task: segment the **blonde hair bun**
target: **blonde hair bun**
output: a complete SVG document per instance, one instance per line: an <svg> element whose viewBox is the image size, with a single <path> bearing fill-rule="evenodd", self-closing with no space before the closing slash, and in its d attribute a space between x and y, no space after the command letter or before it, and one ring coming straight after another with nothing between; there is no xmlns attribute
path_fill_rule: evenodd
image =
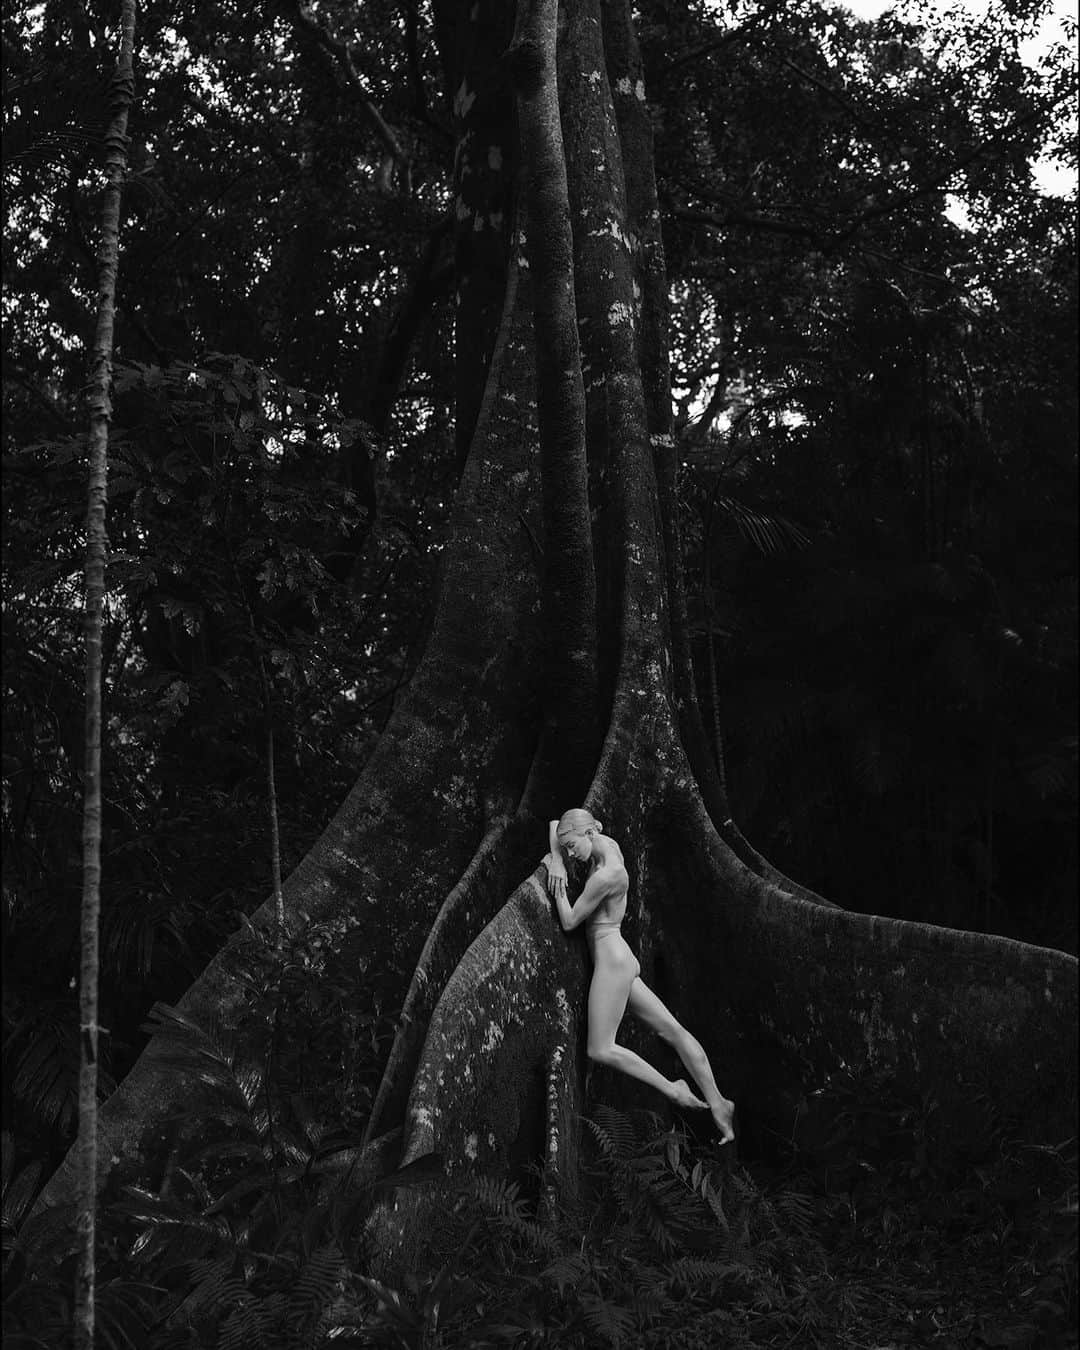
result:
<svg viewBox="0 0 1080 1350"><path fill-rule="evenodd" d="M558 823L557 833L566 830L573 830L579 832L583 832L591 828L602 834L602 824L594 818L591 812L584 808L574 808L563 813Z"/></svg>

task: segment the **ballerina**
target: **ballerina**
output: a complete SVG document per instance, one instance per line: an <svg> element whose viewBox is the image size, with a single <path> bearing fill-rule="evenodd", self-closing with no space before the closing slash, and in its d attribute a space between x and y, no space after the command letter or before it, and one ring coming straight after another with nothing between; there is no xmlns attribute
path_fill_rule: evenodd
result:
<svg viewBox="0 0 1080 1350"><path fill-rule="evenodd" d="M723 1145L732 1140L734 1103L720 1094L702 1044L686 1030L640 977L640 964L619 930L627 904L628 876L619 844L602 833L602 827L588 810L572 809L549 825L550 852L545 857L549 892L554 899L562 927L568 932L587 922L586 934L593 965L588 1004L588 1056L591 1061L607 1065L651 1085L679 1107L710 1111ZM636 1053L616 1043L615 1035L627 1009L672 1045L705 1097L701 1100L684 1079L669 1080ZM592 865L586 884L572 906L567 899L565 856Z"/></svg>

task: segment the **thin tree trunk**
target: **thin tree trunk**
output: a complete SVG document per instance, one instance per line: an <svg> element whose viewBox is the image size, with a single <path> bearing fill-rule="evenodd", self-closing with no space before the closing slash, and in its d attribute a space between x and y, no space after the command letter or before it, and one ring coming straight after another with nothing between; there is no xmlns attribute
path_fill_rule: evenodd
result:
<svg viewBox="0 0 1080 1350"><path fill-rule="evenodd" d="M266 762L268 810L271 835L271 861L272 883L278 943L282 941L285 928L285 918L280 853L280 843L276 786L274 735L271 710L267 699L266 708Z"/></svg>
<svg viewBox="0 0 1080 1350"><path fill-rule="evenodd" d="M105 188L98 262L98 308L89 382L88 503L85 585L86 696L80 990L80 1047L77 1220L79 1240L74 1307L74 1343L76 1350L93 1350L95 1322L95 1216L97 1185L97 1093L99 930L101 874L102 800L101 775L102 639L106 557L107 452L111 410L110 396L121 195L127 164L127 120L133 94L133 62L135 0L123 0L120 52L110 91L111 120L105 138Z"/></svg>
<svg viewBox="0 0 1080 1350"><path fill-rule="evenodd" d="M719 710L718 663L714 630L715 620L711 567L711 532L715 492L709 506L708 516L703 535L703 576L707 618L706 627L707 657L707 671L709 679L709 697L711 712L711 727L716 771L726 798L727 792L725 757Z"/></svg>
<svg viewBox="0 0 1080 1350"><path fill-rule="evenodd" d="M270 831L272 895L274 907L277 945L281 945L285 929L285 910L281 871L279 821L276 788L275 745L272 692L253 611L236 561L229 551L234 578L246 611L253 655L259 680L265 735L265 760L267 803Z"/></svg>

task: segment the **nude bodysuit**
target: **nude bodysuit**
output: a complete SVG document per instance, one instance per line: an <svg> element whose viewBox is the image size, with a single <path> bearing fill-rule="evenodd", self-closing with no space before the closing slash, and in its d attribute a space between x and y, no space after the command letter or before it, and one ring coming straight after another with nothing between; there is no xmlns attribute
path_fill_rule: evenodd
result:
<svg viewBox="0 0 1080 1350"><path fill-rule="evenodd" d="M587 925L588 946L595 966L600 954L598 946L603 939L603 956L605 966L631 964L639 971L640 967L630 948L621 937L620 926L626 910L627 898L625 892L616 903L618 918L591 918ZM613 935L617 941L610 942Z"/></svg>

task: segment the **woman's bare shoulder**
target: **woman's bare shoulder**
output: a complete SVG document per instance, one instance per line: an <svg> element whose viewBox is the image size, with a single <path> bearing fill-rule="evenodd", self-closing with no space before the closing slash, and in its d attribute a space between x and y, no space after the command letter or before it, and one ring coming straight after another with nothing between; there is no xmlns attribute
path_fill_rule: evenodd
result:
<svg viewBox="0 0 1080 1350"><path fill-rule="evenodd" d="M605 866L626 871L625 862L621 848L616 841L604 835L605 849Z"/></svg>
<svg viewBox="0 0 1080 1350"><path fill-rule="evenodd" d="M629 880L628 873L621 853L616 846L612 853L607 856L601 864L597 867L596 872L608 886L612 890L625 889Z"/></svg>

